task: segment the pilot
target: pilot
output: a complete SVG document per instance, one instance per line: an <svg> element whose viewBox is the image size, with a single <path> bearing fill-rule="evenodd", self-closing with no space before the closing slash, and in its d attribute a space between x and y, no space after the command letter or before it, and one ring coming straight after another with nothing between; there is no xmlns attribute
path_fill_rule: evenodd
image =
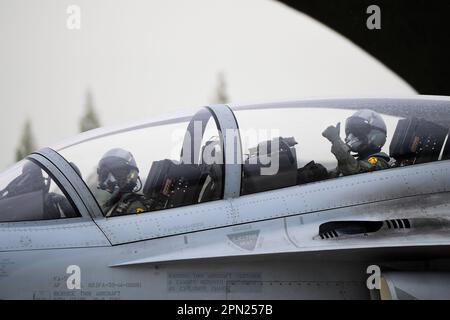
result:
<svg viewBox="0 0 450 320"><path fill-rule="evenodd" d="M133 213L137 214L143 212L150 211L151 204L144 196L138 193L142 185L139 176L139 170L137 167L136 162L132 154L124 149L114 148L105 153L99 162L97 170L98 178L98 188L105 191L109 192L111 195L108 201L106 201L102 207L105 216L115 216L129 214Z"/></svg>
<svg viewBox="0 0 450 320"><path fill-rule="evenodd" d="M338 162L338 166L336 171L330 173L330 177L341 175L348 175L389 168L390 157L381 150L386 141L386 126L384 121L379 114L371 110L365 109L358 111L346 120L345 131L346 135L344 143L340 137L340 122L335 126L330 126L321 134L332 143L331 151L335 156Z"/></svg>

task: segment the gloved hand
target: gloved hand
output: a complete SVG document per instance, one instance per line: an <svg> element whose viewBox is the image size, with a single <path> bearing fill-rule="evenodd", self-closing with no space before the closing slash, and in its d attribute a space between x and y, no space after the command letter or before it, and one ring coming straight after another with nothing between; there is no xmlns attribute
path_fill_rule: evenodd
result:
<svg viewBox="0 0 450 320"><path fill-rule="evenodd" d="M322 132L322 135L326 138L332 143L337 140L340 139L340 122L335 126L330 126Z"/></svg>

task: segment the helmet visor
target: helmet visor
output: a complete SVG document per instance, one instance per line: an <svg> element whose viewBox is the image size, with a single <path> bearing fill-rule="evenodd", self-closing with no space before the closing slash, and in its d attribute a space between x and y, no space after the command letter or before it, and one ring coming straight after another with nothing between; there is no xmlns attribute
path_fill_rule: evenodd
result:
<svg viewBox="0 0 450 320"><path fill-rule="evenodd" d="M368 120L358 117L349 117L346 121L345 131L346 135L347 136L351 134L355 136L360 138L364 137L369 133L371 129L371 125L369 124Z"/></svg>

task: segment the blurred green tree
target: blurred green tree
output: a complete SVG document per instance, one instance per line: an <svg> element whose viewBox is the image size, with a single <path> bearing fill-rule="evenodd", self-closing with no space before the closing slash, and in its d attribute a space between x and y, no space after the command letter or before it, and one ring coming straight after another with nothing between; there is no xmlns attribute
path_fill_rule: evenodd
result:
<svg viewBox="0 0 450 320"><path fill-rule="evenodd" d="M212 103L219 104L221 104L229 102L229 98L227 90L227 84L225 76L223 72L219 72L217 75L217 84L214 96L212 100Z"/></svg>
<svg viewBox="0 0 450 320"><path fill-rule="evenodd" d="M24 158L31 153L36 150L36 147L34 137L32 131L31 122L28 118L25 122L23 129L22 135L19 146L16 150L16 161L19 161Z"/></svg>
<svg viewBox="0 0 450 320"><path fill-rule="evenodd" d="M96 112L95 112L93 100L93 96L91 90L87 90L86 94L85 103L85 113L81 119L80 120L80 132L88 131L89 130L94 129L100 126L100 122Z"/></svg>

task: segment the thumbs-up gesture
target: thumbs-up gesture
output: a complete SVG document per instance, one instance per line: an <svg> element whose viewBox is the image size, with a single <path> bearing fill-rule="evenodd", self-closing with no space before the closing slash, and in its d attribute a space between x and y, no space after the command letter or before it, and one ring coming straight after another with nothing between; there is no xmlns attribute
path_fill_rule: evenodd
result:
<svg viewBox="0 0 450 320"><path fill-rule="evenodd" d="M340 122L335 126L332 125L330 126L322 132L322 135L326 138L332 143L340 138Z"/></svg>

